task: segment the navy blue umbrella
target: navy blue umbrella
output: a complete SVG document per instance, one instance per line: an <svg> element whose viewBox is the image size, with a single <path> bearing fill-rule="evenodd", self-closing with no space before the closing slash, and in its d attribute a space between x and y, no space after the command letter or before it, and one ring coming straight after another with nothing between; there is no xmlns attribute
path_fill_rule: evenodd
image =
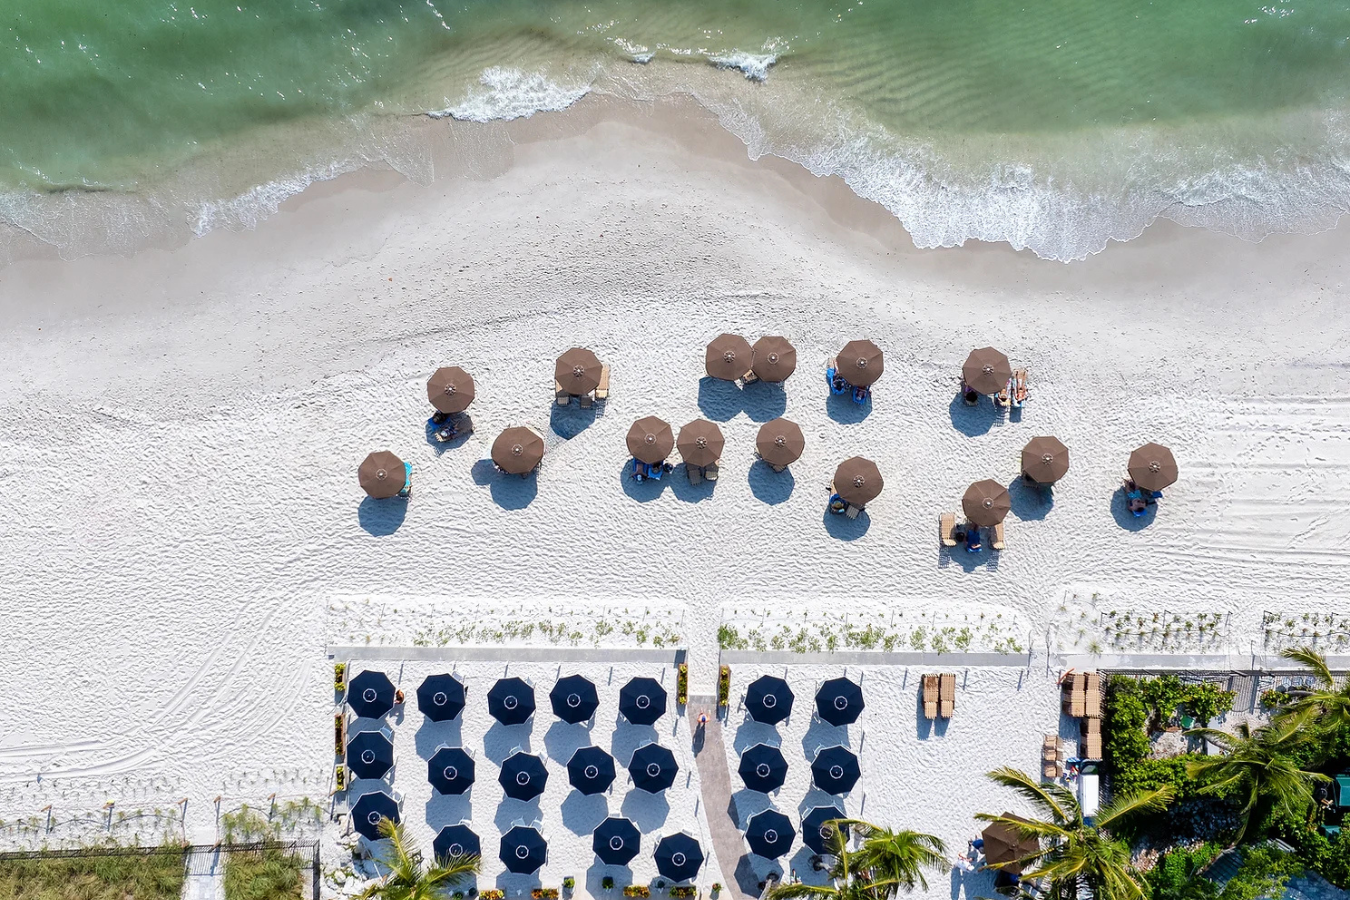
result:
<svg viewBox="0 0 1350 900"><path fill-rule="evenodd" d="M750 818L747 825L746 838L752 852L768 859L775 859L785 855L789 852L796 835L790 820L780 812L771 809L761 811Z"/></svg>
<svg viewBox="0 0 1350 900"><path fill-rule="evenodd" d="M358 778L382 778L393 765L394 751L391 739L381 730L359 732L348 740L346 752L346 763L352 774Z"/></svg>
<svg viewBox="0 0 1350 900"><path fill-rule="evenodd" d="M452 720L460 715L465 705L465 690L463 684L454 675L448 674L430 675L421 683L416 692L418 707L426 718L436 722Z"/></svg>
<svg viewBox="0 0 1350 900"><path fill-rule="evenodd" d="M603 821L593 832L593 850L597 857L607 865L623 866L628 864L640 851L640 834L633 822L626 818L610 816Z"/></svg>
<svg viewBox="0 0 1350 900"><path fill-rule="evenodd" d="M761 723L775 725L788 718L793 707L794 695L784 679L766 675L754 680L747 690L745 701L747 711L753 720Z"/></svg>
<svg viewBox="0 0 1350 900"><path fill-rule="evenodd" d="M823 720L835 726L842 726L854 723L865 707L861 688L849 679L840 677L823 682L816 695L816 707L818 716Z"/></svg>
<svg viewBox="0 0 1350 900"><path fill-rule="evenodd" d="M779 749L761 743L753 746L744 751L741 756L738 769L739 774L748 789L766 794L782 787L787 773L788 765Z"/></svg>
<svg viewBox="0 0 1350 900"><path fill-rule="evenodd" d="M576 724L582 723L591 719L599 705L598 694L594 683L579 675L571 675L559 679L550 692L550 703L555 716L565 722Z"/></svg>
<svg viewBox="0 0 1350 900"><path fill-rule="evenodd" d="M845 794L852 790L861 775L858 758L852 752L841 746L833 746L818 750L811 766L814 784L820 789L831 794Z"/></svg>
<svg viewBox="0 0 1350 900"><path fill-rule="evenodd" d="M802 820L802 841L817 854L828 854L834 852L832 845L837 830L835 826L825 824L828 822L846 818L843 810L835 806L826 806L812 808ZM841 829L847 841L847 826Z"/></svg>
<svg viewBox="0 0 1350 900"><path fill-rule="evenodd" d="M637 725L652 725L665 713L667 706L667 692L654 678L638 677L630 680L620 691L619 708L621 714L631 723Z"/></svg>
<svg viewBox="0 0 1350 900"><path fill-rule="evenodd" d="M544 791L549 776L541 757L517 751L503 762L498 780L508 797L524 801L532 800Z"/></svg>
<svg viewBox="0 0 1350 900"><path fill-rule="evenodd" d="M628 769L636 787L649 793L658 793L671 787L679 769L672 752L667 748L655 743L648 743L637 749L632 756Z"/></svg>
<svg viewBox="0 0 1350 900"><path fill-rule="evenodd" d="M533 688L520 678L508 677L497 681L488 694L489 713L502 725L517 725L525 723L534 713L536 706Z"/></svg>
<svg viewBox="0 0 1350 900"><path fill-rule="evenodd" d="M704 860L704 855L699 844L693 837L682 832L664 837L659 841L655 851L655 857L659 874L674 882L689 880L696 876Z"/></svg>
<svg viewBox="0 0 1350 900"><path fill-rule="evenodd" d="M359 717L380 718L392 710L395 698L395 687L383 672L366 670L355 676L349 684L346 696L348 705Z"/></svg>
<svg viewBox="0 0 1350 900"><path fill-rule="evenodd" d="M428 762L428 781L438 793L448 795L463 795L475 781L475 761L465 750L459 747L442 746L438 748Z"/></svg>
<svg viewBox="0 0 1350 900"><path fill-rule="evenodd" d="M378 840L383 837L379 832L379 824L382 819L388 819L397 824L402 820L398 802L387 791L364 793L351 808L352 823L356 831L370 840Z"/></svg>
<svg viewBox="0 0 1350 900"><path fill-rule="evenodd" d="M547 861L547 843L536 828L523 826L513 826L501 839L499 858L510 872L517 874L533 874Z"/></svg>
<svg viewBox="0 0 1350 900"><path fill-rule="evenodd" d="M569 783L584 795L593 795L605 792L614 781L616 774L616 767L611 755L599 747L590 746L577 749L567 764Z"/></svg>
<svg viewBox="0 0 1350 900"><path fill-rule="evenodd" d="M443 862L451 858L481 856L481 843L479 837L466 825L462 823L443 827L433 841L433 851L436 860Z"/></svg>

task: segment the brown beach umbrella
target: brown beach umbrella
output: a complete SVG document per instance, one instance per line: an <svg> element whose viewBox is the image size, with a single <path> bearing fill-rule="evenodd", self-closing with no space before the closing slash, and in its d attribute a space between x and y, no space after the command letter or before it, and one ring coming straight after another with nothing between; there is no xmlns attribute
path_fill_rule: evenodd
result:
<svg viewBox="0 0 1350 900"><path fill-rule="evenodd" d="M746 339L734 334L724 333L715 338L707 347L705 355L706 370L709 376L723 380L734 381L741 378L750 371L753 358L753 351Z"/></svg>
<svg viewBox="0 0 1350 900"><path fill-rule="evenodd" d="M1174 483L1178 477L1178 467L1171 451L1167 447L1151 442L1135 450L1129 457L1128 470L1130 478L1143 490L1160 491Z"/></svg>
<svg viewBox="0 0 1350 900"><path fill-rule="evenodd" d="M785 418L777 418L762 425L757 436L756 447L762 459L771 466L782 467L789 465L799 459L803 452L805 443L803 432L797 424Z"/></svg>
<svg viewBox="0 0 1350 900"><path fill-rule="evenodd" d="M533 471L541 462L545 449L543 437L529 427L518 426L505 429L492 444L491 459L505 473L515 475L524 475Z"/></svg>
<svg viewBox="0 0 1350 900"><path fill-rule="evenodd" d="M782 336L763 336L753 346L753 361L752 370L759 379L766 382L779 383L784 382L796 369L796 349Z"/></svg>
<svg viewBox="0 0 1350 900"><path fill-rule="evenodd" d="M656 417L650 416L636 421L627 434L627 447L632 456L645 464L653 465L666 459L674 449L675 440L670 424Z"/></svg>
<svg viewBox="0 0 1350 900"><path fill-rule="evenodd" d="M715 423L702 419L696 419L681 428L677 442L677 447L686 464L697 467L703 467L715 464L721 456L725 441L720 429Z"/></svg>
<svg viewBox="0 0 1350 900"><path fill-rule="evenodd" d="M855 456L846 460L839 465L834 476L833 484L835 492L846 502L855 506L862 506L874 499L879 495L883 487L883 479L879 470L875 463L867 459Z"/></svg>
<svg viewBox="0 0 1350 900"><path fill-rule="evenodd" d="M598 387L603 365L592 351L582 348L571 348L558 357L555 366L555 380L564 392L577 396L588 394Z"/></svg>
<svg viewBox="0 0 1350 900"><path fill-rule="evenodd" d="M989 823L982 832L986 865L999 868L1004 871L1020 875L1025 864L1015 864L1016 860L1021 860L1040 851L1039 840L1036 836L1023 836L1014 825L1008 822L998 821ZM1023 822L1028 821L1005 811L1001 818Z"/></svg>
<svg viewBox="0 0 1350 900"><path fill-rule="evenodd" d="M371 498L378 499L387 499L395 496L403 489L406 479L406 471L403 461L390 451L377 451L368 455L359 468L358 473L360 485Z"/></svg>
<svg viewBox="0 0 1350 900"><path fill-rule="evenodd" d="M963 377L967 386L978 393L989 395L995 394L1004 389L1012 373L1011 363L1004 354L992 347L972 350L963 367Z"/></svg>
<svg viewBox="0 0 1350 900"><path fill-rule="evenodd" d="M1053 436L1039 436L1032 439L1022 450L1021 463L1023 473L1034 481L1041 484L1050 484L1060 479L1067 473L1069 466L1069 454L1064 444Z"/></svg>
<svg viewBox="0 0 1350 900"><path fill-rule="evenodd" d="M883 352L870 340L856 340L848 342L836 357L836 371L847 383L856 387L868 387L878 380L884 372Z"/></svg>
<svg viewBox="0 0 1350 900"><path fill-rule="evenodd" d="M475 397L475 387L472 377L459 366L437 368L427 382L428 399L436 410L443 413L457 413L465 411Z"/></svg>
<svg viewBox="0 0 1350 900"><path fill-rule="evenodd" d="M1010 496L1006 488L995 480L987 479L972 484L963 495L962 504L963 510L969 521L978 526L993 526L1003 521L1011 506Z"/></svg>

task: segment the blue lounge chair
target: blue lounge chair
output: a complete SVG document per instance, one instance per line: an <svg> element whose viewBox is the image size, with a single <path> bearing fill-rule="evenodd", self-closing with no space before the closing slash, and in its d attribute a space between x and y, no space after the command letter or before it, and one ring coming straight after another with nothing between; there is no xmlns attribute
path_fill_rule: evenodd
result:
<svg viewBox="0 0 1350 900"><path fill-rule="evenodd" d="M846 512L848 505L839 494L832 494L829 500L828 507L830 512L834 514L842 514Z"/></svg>
<svg viewBox="0 0 1350 900"><path fill-rule="evenodd" d="M405 481L404 485L397 495L405 499L409 497L412 487L412 468L410 463L404 461L405 473Z"/></svg>
<svg viewBox="0 0 1350 900"><path fill-rule="evenodd" d="M966 533L966 551L969 553L979 553L982 549L982 543L980 537L980 531L979 527L972 525Z"/></svg>
<svg viewBox="0 0 1350 900"><path fill-rule="evenodd" d="M849 391L850 385L844 380L842 376L838 375L835 367L832 365L826 369L826 380L832 394L837 395L841 395Z"/></svg>
<svg viewBox="0 0 1350 900"><path fill-rule="evenodd" d="M865 404L870 399L871 395L870 388L856 387L852 387L852 401L859 404Z"/></svg>

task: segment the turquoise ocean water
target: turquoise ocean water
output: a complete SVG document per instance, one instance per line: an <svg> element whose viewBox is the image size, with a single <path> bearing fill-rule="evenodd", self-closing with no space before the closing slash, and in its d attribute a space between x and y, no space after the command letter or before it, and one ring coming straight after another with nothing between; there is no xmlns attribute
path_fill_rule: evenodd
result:
<svg viewBox="0 0 1350 900"><path fill-rule="evenodd" d="M1072 260L1134 235L1157 215L1249 236L1328 227L1350 204L1350 2L1295 0L798 0L408 0L116 0L8 0L0 14L0 220L59 245L66 254L130 246L136 236L177 224L200 231L254 222L290 190L393 150L391 124L414 113L484 121L564 108L590 91L640 99L687 93L709 108L757 154L774 153L847 180L857 193L887 205L923 246L951 246L972 239L1006 241L1050 258Z"/></svg>

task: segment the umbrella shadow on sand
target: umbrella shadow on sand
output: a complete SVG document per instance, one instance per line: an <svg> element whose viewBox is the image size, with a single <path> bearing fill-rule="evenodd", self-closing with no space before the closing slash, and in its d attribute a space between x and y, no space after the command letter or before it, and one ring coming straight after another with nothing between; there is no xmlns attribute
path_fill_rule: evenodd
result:
<svg viewBox="0 0 1350 900"><path fill-rule="evenodd" d="M964 572L969 573L982 566L986 567L991 571L997 571L998 566L999 554L991 549L986 541L982 550L973 553L966 550L962 543L950 548L939 545L938 550L938 568L946 568L953 564L958 565Z"/></svg>
<svg viewBox="0 0 1350 900"><path fill-rule="evenodd" d="M742 407L751 420L758 423L764 423L783 416L787 407L787 399L784 387L781 383L771 383L758 381L742 387Z"/></svg>
<svg viewBox="0 0 1350 900"><path fill-rule="evenodd" d="M594 405L589 408L582 408L579 403L570 403L565 406L559 406L556 402L551 404L550 419L550 427L553 432L564 439L574 438L591 425L596 420L598 408Z"/></svg>
<svg viewBox="0 0 1350 900"><path fill-rule="evenodd" d="M782 472L776 472L762 460L755 460L749 468L748 479L752 494L763 503L770 505L777 505L787 501L790 497L795 486L795 479L790 470L786 469Z"/></svg>
<svg viewBox="0 0 1350 900"><path fill-rule="evenodd" d="M509 510L523 509L531 504L538 493L537 472L524 477L500 473L490 459L481 459L474 463L471 472L475 484L488 487L493 500L499 507Z"/></svg>
<svg viewBox="0 0 1350 900"><path fill-rule="evenodd" d="M1019 475L1007 485L1013 513L1021 520L1043 520L1054 506L1053 486L1029 483Z"/></svg>
<svg viewBox="0 0 1350 900"><path fill-rule="evenodd" d="M642 503L646 503L656 499L665 491L668 484L675 475L674 471L664 474L660 480L647 479L641 482L636 481L632 471L633 462L630 457L621 468L619 477L622 489L627 496Z"/></svg>
<svg viewBox="0 0 1350 900"><path fill-rule="evenodd" d="M868 417L872 410L872 401L869 397L864 403L855 403L850 394L831 394L827 395L825 402L826 411L831 420L841 424L853 424L860 423Z"/></svg>
<svg viewBox="0 0 1350 900"><path fill-rule="evenodd" d="M974 406L968 406L958 391L949 405L949 412L953 427L966 436L973 437L988 433L999 418L997 410L990 399L982 395Z"/></svg>
<svg viewBox="0 0 1350 900"><path fill-rule="evenodd" d="M590 834L608 816L608 802L606 794L586 795L572 789L560 807L563 825L574 834L581 835Z"/></svg>
<svg viewBox="0 0 1350 900"><path fill-rule="evenodd" d="M671 488L676 498L688 503L696 503L712 496L717 481L703 480L698 486L689 481L689 472L687 464L681 463L666 477L671 478Z"/></svg>
<svg viewBox="0 0 1350 900"><path fill-rule="evenodd" d="M831 537L845 542L856 540L864 536L870 528L870 517L866 510L861 510L856 519L849 519L846 515L833 513L827 505L823 515L824 527Z"/></svg>
<svg viewBox="0 0 1350 900"><path fill-rule="evenodd" d="M468 414L459 414L458 433L453 439L443 442L436 438L436 434L442 426L435 424L429 417L425 424L425 436L427 444L435 449L438 456L448 450L458 448L467 442L473 431L472 421Z"/></svg>
<svg viewBox="0 0 1350 900"><path fill-rule="evenodd" d="M1156 503L1147 505L1143 516L1136 516L1129 510L1127 493L1124 487L1120 487L1112 495L1110 501L1111 512L1117 524L1124 530L1137 532L1149 527L1155 520L1158 507Z"/></svg>
<svg viewBox="0 0 1350 900"><path fill-rule="evenodd" d="M358 507L358 521L362 529L373 536L380 537L392 535L401 527L407 515L408 501L402 498L376 499L366 496Z"/></svg>
<svg viewBox="0 0 1350 900"><path fill-rule="evenodd" d="M727 422L744 409L744 397L741 389L735 382L704 376L699 380L698 403L700 411L710 420L717 422Z"/></svg>

